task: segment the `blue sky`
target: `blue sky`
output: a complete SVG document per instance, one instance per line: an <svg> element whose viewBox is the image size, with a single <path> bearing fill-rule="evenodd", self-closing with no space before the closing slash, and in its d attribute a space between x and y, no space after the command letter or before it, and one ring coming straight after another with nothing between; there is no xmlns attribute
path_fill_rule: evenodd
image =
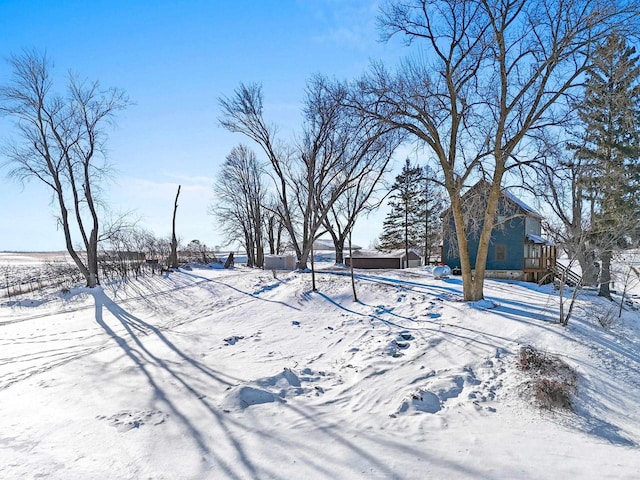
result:
<svg viewBox="0 0 640 480"><path fill-rule="evenodd" d="M399 41L379 43L375 22L379 2L368 0L312 0L158 1L38 1L0 0L0 83L7 83L10 72L5 58L26 48L45 51L55 64L55 76L62 81L69 70L83 77L125 90L134 104L118 115L117 128L110 133L108 159L115 169L112 183L105 187L105 197L113 211L134 211L143 225L160 236L169 236L173 203L178 183L182 185L177 221L178 235L186 242L196 238L212 246L223 243L212 216L206 213L214 200L211 188L222 161L236 143L248 141L241 136L224 131L218 124L218 97L231 94L240 83L261 82L265 97L265 117L279 125L283 139L291 138L298 127L306 80L316 72L339 78L354 78L366 70L371 60L383 60L391 65L407 53ZM23 187L7 179L4 170L0 179L0 202L4 206L0 226L0 250L43 251L64 249L63 233L57 230L48 190L34 181ZM358 224L353 241L367 246L381 232L382 213ZM0 143L13 134L6 120L0 120Z"/></svg>

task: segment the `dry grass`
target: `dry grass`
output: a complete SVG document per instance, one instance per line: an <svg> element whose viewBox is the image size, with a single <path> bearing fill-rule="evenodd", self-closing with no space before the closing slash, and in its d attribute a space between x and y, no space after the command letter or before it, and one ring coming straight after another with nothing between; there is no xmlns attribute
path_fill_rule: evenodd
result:
<svg viewBox="0 0 640 480"><path fill-rule="evenodd" d="M571 366L556 356L540 351L529 345L521 348L519 359L519 366L529 377L525 390L541 408L550 409L572 409L572 398L577 390L577 374Z"/></svg>

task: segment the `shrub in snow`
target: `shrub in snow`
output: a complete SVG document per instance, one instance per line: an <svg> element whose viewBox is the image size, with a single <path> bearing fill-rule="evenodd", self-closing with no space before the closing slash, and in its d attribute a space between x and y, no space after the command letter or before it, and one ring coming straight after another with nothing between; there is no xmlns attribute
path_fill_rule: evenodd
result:
<svg viewBox="0 0 640 480"><path fill-rule="evenodd" d="M533 387L536 401L543 408L552 409L556 408L567 409L571 409L571 399L574 389L572 386L565 384L559 381L547 378L542 378L534 382Z"/></svg>
<svg viewBox="0 0 640 480"><path fill-rule="evenodd" d="M597 321L600 326L607 330L613 327L618 319L618 306L613 304L602 306L595 306L592 310L592 314Z"/></svg>
<svg viewBox="0 0 640 480"><path fill-rule="evenodd" d="M532 395L535 400L541 407L551 409L556 408L571 409L571 399L577 388L577 374L571 366L556 356L538 350L531 345L520 348L519 363L520 369L527 373L531 379L527 384L527 389Z"/></svg>

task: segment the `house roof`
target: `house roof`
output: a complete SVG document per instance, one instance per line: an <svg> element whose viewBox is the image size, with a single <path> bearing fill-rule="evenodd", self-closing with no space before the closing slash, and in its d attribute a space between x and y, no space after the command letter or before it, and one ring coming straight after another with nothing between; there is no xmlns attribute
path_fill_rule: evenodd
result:
<svg viewBox="0 0 640 480"><path fill-rule="evenodd" d="M321 251L325 250L330 251L334 251L335 247L333 241L329 239L316 239L313 244L314 251ZM363 247L354 244L351 246L352 250L359 250ZM348 250L349 246L347 241L345 244L345 249Z"/></svg>
<svg viewBox="0 0 640 480"><path fill-rule="evenodd" d="M521 209L525 214L535 217L542 220L544 217L539 213L519 198L510 192L505 189L501 190L501 195ZM481 180L475 184L468 190L462 196L463 200L468 195L474 190L484 185L489 186L489 181ZM450 205L441 213L440 217L442 218L449 213L450 209Z"/></svg>
<svg viewBox="0 0 640 480"><path fill-rule="evenodd" d="M529 206L527 204L507 190L503 190L502 193L507 199L514 203L518 206L526 213L537 218L542 219L543 217L542 215Z"/></svg>
<svg viewBox="0 0 640 480"><path fill-rule="evenodd" d="M554 245L555 244L551 241L540 236L533 234L527 234L527 239L529 240L535 244L550 245Z"/></svg>

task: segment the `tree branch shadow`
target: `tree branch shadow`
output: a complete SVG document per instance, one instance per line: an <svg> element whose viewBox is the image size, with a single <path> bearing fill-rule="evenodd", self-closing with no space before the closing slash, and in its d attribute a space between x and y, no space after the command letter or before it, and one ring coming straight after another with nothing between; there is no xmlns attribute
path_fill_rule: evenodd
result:
<svg viewBox="0 0 640 480"><path fill-rule="evenodd" d="M189 396L206 408L217 421L234 447L246 470L252 473L257 473L255 468L243 446L235 439L226 423L227 419L224 413L215 408L206 400L204 395L193 386L187 378L162 357L155 353L142 341L142 337L152 335L188 365L207 378L225 386L234 385L229 379L235 380L214 370L189 356L168 339L160 329L142 320L125 310L98 289L92 293L95 300L95 318L97 322L145 377L154 394L154 398L166 406L170 414L186 428L197 447L205 456L213 458L215 462L229 478L244 478L244 473L238 472L238 468L220 456L211 448L204 435L201 427L192 422L177 402L166 392L149 367L157 367L166 373L188 392ZM124 329L126 336L118 333L107 322L104 317L105 309L115 318Z"/></svg>

